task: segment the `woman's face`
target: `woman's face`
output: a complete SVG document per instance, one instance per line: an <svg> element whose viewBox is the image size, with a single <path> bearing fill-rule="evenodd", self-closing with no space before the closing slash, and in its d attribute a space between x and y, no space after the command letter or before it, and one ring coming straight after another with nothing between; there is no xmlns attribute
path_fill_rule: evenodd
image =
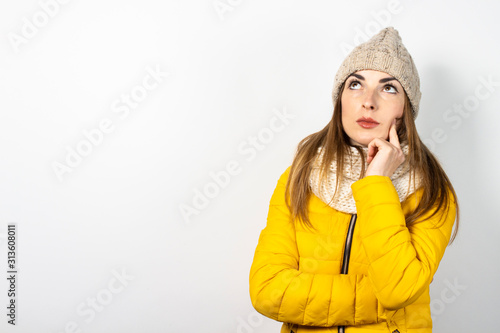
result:
<svg viewBox="0 0 500 333"><path fill-rule="evenodd" d="M352 144L357 144L365 146L375 138L381 138L387 140L390 127L394 119L399 119L402 117L405 103L405 93L400 83L390 75L383 72L372 70L363 70L351 74L346 80L344 89L341 96L342 112L342 125Z"/></svg>

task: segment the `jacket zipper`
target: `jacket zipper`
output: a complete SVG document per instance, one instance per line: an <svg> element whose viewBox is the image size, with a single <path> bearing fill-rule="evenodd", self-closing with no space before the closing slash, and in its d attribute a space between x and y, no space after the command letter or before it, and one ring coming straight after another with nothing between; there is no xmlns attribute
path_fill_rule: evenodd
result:
<svg viewBox="0 0 500 333"><path fill-rule="evenodd" d="M351 217L347 234L346 239L344 253L342 266L341 270L341 274L346 274L348 273L348 269L350 256L353 233L356 222L357 216L357 214L352 214ZM344 333L345 331L345 326L339 326L338 328L338 332L340 333Z"/></svg>

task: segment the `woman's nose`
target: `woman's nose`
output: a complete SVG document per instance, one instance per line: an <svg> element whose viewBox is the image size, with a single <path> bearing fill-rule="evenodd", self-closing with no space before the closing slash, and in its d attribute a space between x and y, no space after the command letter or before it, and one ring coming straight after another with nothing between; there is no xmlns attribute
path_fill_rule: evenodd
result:
<svg viewBox="0 0 500 333"><path fill-rule="evenodd" d="M376 98L375 99L375 94L376 93L367 91L364 97L363 104L363 108L371 111L375 111L377 107Z"/></svg>

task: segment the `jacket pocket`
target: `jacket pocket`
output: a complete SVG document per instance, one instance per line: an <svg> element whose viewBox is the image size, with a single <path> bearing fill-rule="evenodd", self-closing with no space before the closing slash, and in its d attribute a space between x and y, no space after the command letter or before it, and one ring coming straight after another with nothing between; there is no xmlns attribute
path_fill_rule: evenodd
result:
<svg viewBox="0 0 500 333"><path fill-rule="evenodd" d="M297 333L296 325L297 327L297 325L289 323L283 323L282 327L280 331L280 333Z"/></svg>
<svg viewBox="0 0 500 333"><path fill-rule="evenodd" d="M405 333L407 332L406 325L406 312L405 308L401 308L401 309L394 311L390 311L392 312L392 316L389 320L388 324L391 330L391 333Z"/></svg>

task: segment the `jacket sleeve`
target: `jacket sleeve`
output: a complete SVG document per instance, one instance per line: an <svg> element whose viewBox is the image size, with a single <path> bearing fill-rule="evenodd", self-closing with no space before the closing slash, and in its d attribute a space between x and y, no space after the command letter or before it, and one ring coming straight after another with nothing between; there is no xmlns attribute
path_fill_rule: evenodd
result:
<svg viewBox="0 0 500 333"><path fill-rule="evenodd" d="M279 321L302 325L329 327L337 325L354 325L377 323L377 301L369 280L366 275L345 275L315 274L303 272L299 269L299 255L297 247L294 224L290 220L290 213L285 203L285 188L290 166L280 178L277 186L271 198L266 226L261 232L250 271L250 295L253 306L260 313L268 317Z"/></svg>
<svg viewBox="0 0 500 333"><path fill-rule="evenodd" d="M384 308L391 310L396 310L404 307L414 302L427 289L437 269L449 242L456 215L456 205L450 194L449 209L445 211L441 210L431 217L431 213L426 214L412 225L406 227L404 212L396 190L389 177L372 175L357 181L351 185L358 213L357 227L360 233L362 244L369 262L368 276L372 284L376 296ZM416 206L418 199L421 195L421 190L417 190L408 200L407 207Z"/></svg>

